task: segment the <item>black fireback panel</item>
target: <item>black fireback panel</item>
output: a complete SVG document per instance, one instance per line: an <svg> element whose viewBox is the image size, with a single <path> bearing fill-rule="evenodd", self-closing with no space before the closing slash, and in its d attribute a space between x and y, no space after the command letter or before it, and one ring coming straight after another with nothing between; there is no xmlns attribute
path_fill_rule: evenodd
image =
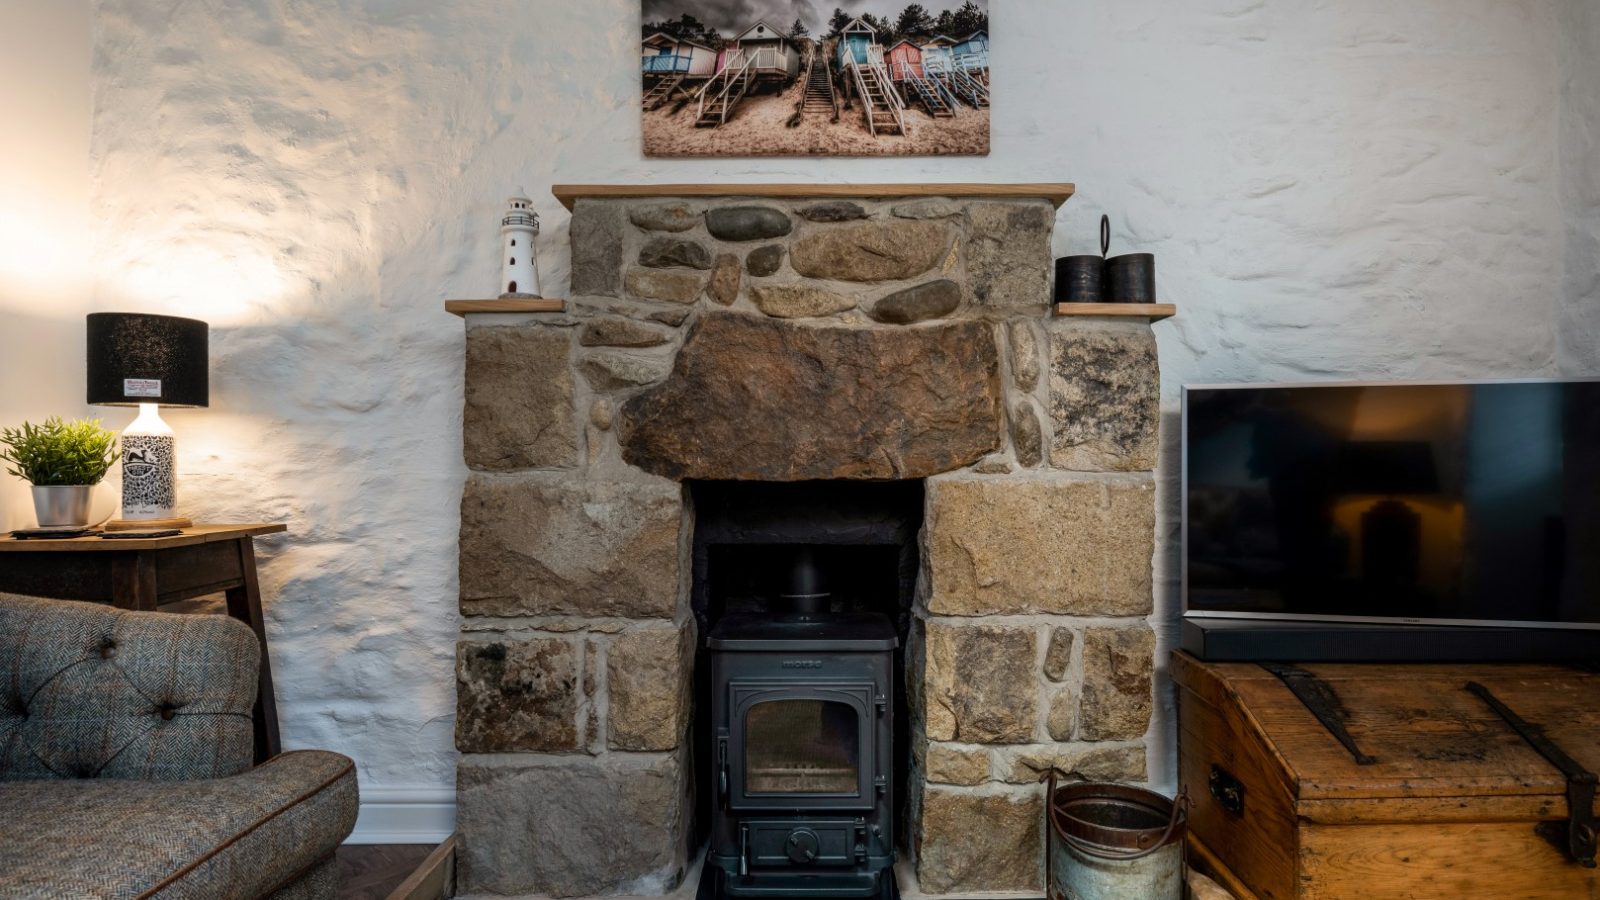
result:
<svg viewBox="0 0 1600 900"><path fill-rule="evenodd" d="M708 865L721 871L722 891L731 896L774 897L869 897L877 894L894 861L893 807L895 629L887 617L872 613L773 614L727 615L713 627L705 642L710 659L714 799Z"/></svg>

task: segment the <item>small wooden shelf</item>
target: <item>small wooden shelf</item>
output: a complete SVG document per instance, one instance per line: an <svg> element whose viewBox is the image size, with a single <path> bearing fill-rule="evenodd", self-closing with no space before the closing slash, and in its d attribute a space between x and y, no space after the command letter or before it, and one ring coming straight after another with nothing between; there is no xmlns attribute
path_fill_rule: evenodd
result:
<svg viewBox="0 0 1600 900"><path fill-rule="evenodd" d="M1176 304L1164 303L1141 304L1133 303L1057 303L1053 309L1056 316L1144 317L1153 322L1177 315Z"/></svg>
<svg viewBox="0 0 1600 900"><path fill-rule="evenodd" d="M618 185L554 185L551 191L567 210L572 210L577 199L607 199L661 197L689 198L734 197L798 199L887 199L927 197L1011 199L1046 199L1058 208L1076 192L1072 183L993 183L805 184L793 183L709 184L692 184Z"/></svg>
<svg viewBox="0 0 1600 900"><path fill-rule="evenodd" d="M466 299L446 300L445 311L458 316L477 313L520 313L563 312L565 308L565 301L561 299L547 298L528 298L526 299Z"/></svg>

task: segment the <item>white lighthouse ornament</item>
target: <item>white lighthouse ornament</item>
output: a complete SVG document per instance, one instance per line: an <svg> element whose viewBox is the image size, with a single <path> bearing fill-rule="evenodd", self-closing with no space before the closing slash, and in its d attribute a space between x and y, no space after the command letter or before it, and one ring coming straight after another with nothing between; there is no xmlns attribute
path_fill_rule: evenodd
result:
<svg viewBox="0 0 1600 900"><path fill-rule="evenodd" d="M519 187L516 194L507 200L508 207L502 217L502 272L499 298L541 298L534 244L539 228L538 217L523 189Z"/></svg>

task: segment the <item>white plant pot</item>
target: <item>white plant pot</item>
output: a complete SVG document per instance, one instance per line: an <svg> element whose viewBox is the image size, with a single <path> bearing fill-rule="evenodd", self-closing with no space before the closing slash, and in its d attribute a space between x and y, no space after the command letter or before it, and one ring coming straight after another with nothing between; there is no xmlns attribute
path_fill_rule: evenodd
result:
<svg viewBox="0 0 1600 900"><path fill-rule="evenodd" d="M68 526L85 526L90 523L91 503L95 485L67 485L63 486L32 486L32 495L39 527Z"/></svg>

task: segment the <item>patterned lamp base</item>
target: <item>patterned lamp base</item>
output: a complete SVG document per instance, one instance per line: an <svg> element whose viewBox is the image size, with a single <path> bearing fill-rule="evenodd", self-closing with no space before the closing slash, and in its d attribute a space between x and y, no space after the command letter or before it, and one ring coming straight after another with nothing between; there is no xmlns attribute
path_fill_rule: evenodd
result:
<svg viewBox="0 0 1600 900"><path fill-rule="evenodd" d="M112 531L151 529L186 528L193 524L189 518L176 516L176 465L175 438L170 428L161 420L155 404L141 404L138 418L121 435L123 480L120 518L107 522L103 528Z"/></svg>

